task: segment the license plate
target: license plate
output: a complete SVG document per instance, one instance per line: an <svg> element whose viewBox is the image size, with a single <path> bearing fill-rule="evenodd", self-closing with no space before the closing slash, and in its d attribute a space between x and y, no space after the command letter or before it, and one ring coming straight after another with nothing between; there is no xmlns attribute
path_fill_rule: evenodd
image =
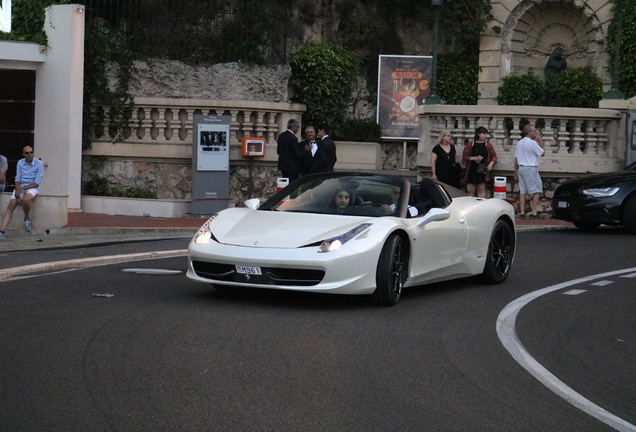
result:
<svg viewBox="0 0 636 432"><path fill-rule="evenodd" d="M559 201L558 203L558 207L561 208L567 208L568 204L566 201Z"/></svg>
<svg viewBox="0 0 636 432"><path fill-rule="evenodd" d="M262 275L261 269L260 267L242 266L236 265L236 272L240 274L257 275Z"/></svg>

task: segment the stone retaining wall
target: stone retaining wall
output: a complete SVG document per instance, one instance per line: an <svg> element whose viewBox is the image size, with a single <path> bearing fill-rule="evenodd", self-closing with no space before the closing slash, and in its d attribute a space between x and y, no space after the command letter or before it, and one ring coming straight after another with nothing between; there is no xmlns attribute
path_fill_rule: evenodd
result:
<svg viewBox="0 0 636 432"><path fill-rule="evenodd" d="M153 158L129 157L125 156L94 157L84 156L82 171L83 188L94 177L105 178L111 188L120 189L135 187L152 190L159 199L191 199L191 161L187 159ZM232 160L230 164L230 201L240 206L246 199L254 197L270 197L276 190L276 178L280 176L276 160L256 160L250 165L248 160ZM378 143L336 143L339 148L339 161L336 165L336 170L380 171L385 170L392 171L401 170L403 163L403 143L382 143L377 152ZM417 143L413 142L407 145L407 159L406 168L411 172L416 169Z"/></svg>

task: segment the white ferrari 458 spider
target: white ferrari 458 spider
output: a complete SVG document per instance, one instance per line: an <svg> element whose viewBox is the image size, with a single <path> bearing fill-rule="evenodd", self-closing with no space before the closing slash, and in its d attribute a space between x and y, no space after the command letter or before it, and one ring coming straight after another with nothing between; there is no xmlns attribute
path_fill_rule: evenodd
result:
<svg viewBox="0 0 636 432"><path fill-rule="evenodd" d="M400 177L384 175L336 172L306 176L292 183L261 205L258 199L248 200L245 208L230 208L213 215L201 228L190 243L188 251L189 265L187 276L194 280L211 283L218 287L242 287L368 295L378 305L396 305L404 288L433 282L478 275L487 283L500 284L509 276L515 252L516 236L513 207L505 200L475 198L444 184L426 178L417 186Z"/></svg>

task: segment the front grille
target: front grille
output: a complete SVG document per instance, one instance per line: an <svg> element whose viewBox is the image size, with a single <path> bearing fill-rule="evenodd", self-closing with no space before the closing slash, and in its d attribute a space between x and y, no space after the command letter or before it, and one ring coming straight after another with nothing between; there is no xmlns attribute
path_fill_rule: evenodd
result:
<svg viewBox="0 0 636 432"><path fill-rule="evenodd" d="M194 272L200 277L212 280L253 284L287 286L311 286L318 285L324 278L325 272L321 270L260 267L262 275L246 275L237 273L235 265L205 262L194 260L192 264Z"/></svg>
<svg viewBox="0 0 636 432"><path fill-rule="evenodd" d="M575 199L579 198L579 191L575 189L568 190L566 189L559 188L555 191L554 195L554 199Z"/></svg>

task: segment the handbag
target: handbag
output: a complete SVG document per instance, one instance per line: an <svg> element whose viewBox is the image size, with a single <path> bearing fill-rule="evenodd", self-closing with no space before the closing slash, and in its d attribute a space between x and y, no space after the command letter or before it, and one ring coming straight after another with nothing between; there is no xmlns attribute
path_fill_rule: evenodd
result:
<svg viewBox="0 0 636 432"><path fill-rule="evenodd" d="M477 166L477 171L476 169L477 174L486 174L487 172L487 165L484 163L478 163Z"/></svg>

